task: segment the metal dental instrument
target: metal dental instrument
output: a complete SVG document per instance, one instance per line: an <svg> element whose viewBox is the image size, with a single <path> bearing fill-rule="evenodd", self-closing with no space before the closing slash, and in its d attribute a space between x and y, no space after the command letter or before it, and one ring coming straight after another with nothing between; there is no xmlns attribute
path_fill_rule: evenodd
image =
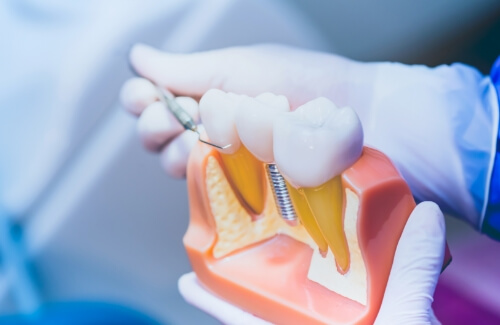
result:
<svg viewBox="0 0 500 325"><path fill-rule="evenodd" d="M274 196L278 211L281 216L285 221L285 222L291 226L298 226L298 219L292 202L288 191L284 177L281 174L275 164L267 164L266 169Z"/></svg>
<svg viewBox="0 0 500 325"><path fill-rule="evenodd" d="M225 149L231 146L230 144L224 146L220 146L201 139L201 135L193 118L175 101L174 96L171 92L156 85L159 95L160 100L169 110L184 128L185 130L189 130L194 132L198 134L198 140L201 142L219 149Z"/></svg>

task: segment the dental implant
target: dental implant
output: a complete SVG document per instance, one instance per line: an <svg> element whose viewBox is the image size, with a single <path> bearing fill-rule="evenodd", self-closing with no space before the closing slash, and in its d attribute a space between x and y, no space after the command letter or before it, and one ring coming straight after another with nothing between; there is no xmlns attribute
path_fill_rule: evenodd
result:
<svg viewBox="0 0 500 325"><path fill-rule="evenodd" d="M266 169L272 190L277 208L279 213L283 219L288 225L292 226L296 226L299 224L296 212L289 194L286 183L284 178L279 171L276 164L266 164Z"/></svg>

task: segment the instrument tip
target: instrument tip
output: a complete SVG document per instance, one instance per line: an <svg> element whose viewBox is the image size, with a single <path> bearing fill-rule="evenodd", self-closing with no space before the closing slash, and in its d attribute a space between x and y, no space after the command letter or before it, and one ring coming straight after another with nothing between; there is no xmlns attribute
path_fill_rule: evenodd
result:
<svg viewBox="0 0 500 325"><path fill-rule="evenodd" d="M209 142L204 140L199 137L199 141L203 143L222 150L229 148L232 145L230 144L224 146L220 146ZM198 131L197 133L199 134Z"/></svg>

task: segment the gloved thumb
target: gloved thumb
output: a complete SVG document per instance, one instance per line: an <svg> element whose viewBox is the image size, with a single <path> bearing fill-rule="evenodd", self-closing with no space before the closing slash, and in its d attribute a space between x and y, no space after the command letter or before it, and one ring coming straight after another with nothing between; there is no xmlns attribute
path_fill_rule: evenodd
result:
<svg viewBox="0 0 500 325"><path fill-rule="evenodd" d="M445 224L443 215L438 206L431 202L423 202L416 207L409 218L398 244L394 260L383 301L376 323L377 324L439 324L432 311L431 306L436 285L442 268L445 246Z"/></svg>

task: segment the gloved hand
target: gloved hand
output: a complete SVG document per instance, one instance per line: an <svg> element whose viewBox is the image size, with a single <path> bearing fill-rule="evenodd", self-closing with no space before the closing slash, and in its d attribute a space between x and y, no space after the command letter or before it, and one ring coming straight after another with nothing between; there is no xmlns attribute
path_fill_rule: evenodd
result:
<svg viewBox="0 0 500 325"><path fill-rule="evenodd" d="M287 96L293 108L319 96L327 97L339 106L350 106L356 110L363 124L366 144L381 150L393 160L418 200L433 200L444 210L458 215L477 229L481 228L487 199L498 126L498 104L495 91L488 77L484 77L473 68L459 64L430 68L423 66L411 66L395 63L360 63L334 55L269 45L232 48L185 55L164 53L143 45L135 45L130 56L131 64L139 74L178 94L198 97L211 88L254 96L264 92L271 92ZM147 147L161 152L162 162L168 173L181 178L185 173L185 166L190 147L195 142L195 135L183 132L177 122L160 110L155 102L156 96L154 87L144 79L132 79L123 86L122 101L129 111L139 116L139 130ZM195 102L179 98L193 115L197 115Z"/></svg>
<svg viewBox="0 0 500 325"><path fill-rule="evenodd" d="M434 315L431 306L434 292L443 262L445 242L445 227L444 218L437 205L431 202L425 202L418 205L409 218L398 244L395 256L382 305L375 324L402 324L411 325L440 324ZM179 291L186 301L213 316L225 324L236 324L259 325L268 323L214 296L205 290L198 282L195 273L188 273L179 279Z"/></svg>

